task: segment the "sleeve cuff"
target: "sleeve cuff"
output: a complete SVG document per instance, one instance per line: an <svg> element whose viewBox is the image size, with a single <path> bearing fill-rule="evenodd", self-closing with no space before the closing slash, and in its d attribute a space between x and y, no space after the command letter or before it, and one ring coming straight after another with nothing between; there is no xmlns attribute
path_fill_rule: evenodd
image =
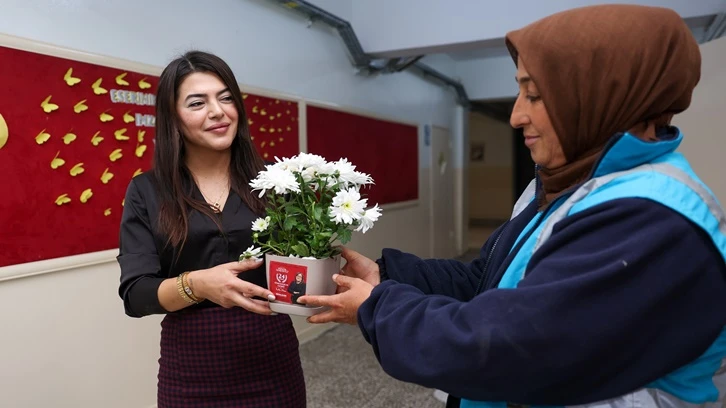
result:
<svg viewBox="0 0 726 408"><path fill-rule="evenodd" d="M158 293L159 287L165 278L147 277L143 277L133 284L129 290L125 302L126 313L130 316L135 317L140 317L155 314L164 314L169 313L159 304Z"/></svg>
<svg viewBox="0 0 726 408"><path fill-rule="evenodd" d="M383 281L373 289L368 299L367 299L362 303L357 312L357 318L358 326L365 340L370 344L374 341L375 315L377 303L383 292L391 286L397 283L394 281L389 280L385 282ZM377 352L377 347L374 347L374 352Z"/></svg>
<svg viewBox="0 0 726 408"><path fill-rule="evenodd" d="M379 268L380 282L383 282L391 278L388 275L383 257L382 257L378 259L377 258L376 262Z"/></svg>

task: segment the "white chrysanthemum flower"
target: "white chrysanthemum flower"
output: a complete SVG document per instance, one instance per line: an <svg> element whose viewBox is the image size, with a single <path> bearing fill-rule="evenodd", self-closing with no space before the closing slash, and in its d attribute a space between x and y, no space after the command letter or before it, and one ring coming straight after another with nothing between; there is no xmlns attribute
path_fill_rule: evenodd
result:
<svg viewBox="0 0 726 408"><path fill-rule="evenodd" d="M240 262L249 259L259 260L261 255L261 248L256 248L253 246L251 246L248 248L240 255L239 260Z"/></svg>
<svg viewBox="0 0 726 408"><path fill-rule="evenodd" d="M301 175L303 179L306 183L309 183L314 180L317 175L317 167L306 167L301 173Z"/></svg>
<svg viewBox="0 0 726 408"><path fill-rule="evenodd" d="M326 162L308 167L307 167L300 173L305 183L309 183L314 190L318 190L320 187L317 183L313 182L318 178L325 180L325 184L329 186L336 183L336 180L332 177L335 173L335 166L331 163Z"/></svg>
<svg viewBox="0 0 726 408"><path fill-rule="evenodd" d="M283 158L282 160L277 157L275 157L276 162L274 166L286 171L297 172L301 170L301 166L296 157L290 158Z"/></svg>
<svg viewBox="0 0 726 408"><path fill-rule="evenodd" d="M257 177L250 184L253 191L260 190L259 197L263 197L267 190L271 190L274 189L276 194L281 195L291 192L300 192L300 187L294 175L291 171L285 170L280 167L272 166L266 166L267 170L260 172Z"/></svg>
<svg viewBox="0 0 726 408"><path fill-rule="evenodd" d="M317 170L317 174L320 176L330 176L334 175L337 169L336 168L334 163L328 162L323 163L323 164L316 166Z"/></svg>
<svg viewBox="0 0 726 408"><path fill-rule="evenodd" d="M318 167L326 164L325 159L321 156L313 154L305 153L301 153L293 158L300 166L301 170L311 167Z"/></svg>
<svg viewBox="0 0 726 408"><path fill-rule="evenodd" d="M370 229L372 228L374 223L377 221L381 214L381 211L377 203L375 206L365 211L362 216L360 220L360 224L355 231L362 231L362 233L366 233Z"/></svg>
<svg viewBox="0 0 726 408"><path fill-rule="evenodd" d="M263 232L267 230L268 229L271 218L268 216L264 218L259 218L255 220L252 224L252 231Z"/></svg>
<svg viewBox="0 0 726 408"><path fill-rule="evenodd" d="M349 162L348 162L347 158L342 158L332 164L338 173L341 178L344 178L355 172L356 166Z"/></svg>
<svg viewBox="0 0 726 408"><path fill-rule="evenodd" d="M348 177L345 181L351 184L359 186L364 185L373 184L373 181L370 175L363 173L359 172L355 172Z"/></svg>
<svg viewBox="0 0 726 408"><path fill-rule="evenodd" d="M360 220L363 215L367 203L367 199L360 199L360 193L352 189L339 191L333 199L332 205L330 209L330 216L333 221L338 224L344 223L351 224L356 220Z"/></svg>
<svg viewBox="0 0 726 408"><path fill-rule="evenodd" d="M356 185L358 186L368 184L372 184L373 182L372 178L367 174L355 171L356 166L349 162L346 158L342 158L333 164L338 173L340 181L344 182L348 186Z"/></svg>

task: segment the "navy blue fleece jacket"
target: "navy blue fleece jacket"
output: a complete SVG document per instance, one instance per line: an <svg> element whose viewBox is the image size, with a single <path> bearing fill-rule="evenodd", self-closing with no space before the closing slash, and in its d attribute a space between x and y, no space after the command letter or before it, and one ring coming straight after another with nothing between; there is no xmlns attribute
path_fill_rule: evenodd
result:
<svg viewBox="0 0 726 408"><path fill-rule="evenodd" d="M570 216L558 223L548 241L534 254L517 289L496 289L515 252L514 242L537 211L534 201L519 215L499 228L481 249L480 258L468 264L450 260L426 260L387 248L378 262L384 279L358 311L358 325L386 373L398 379L440 389L461 398L534 404L580 404L615 397L641 387L701 355L716 338L726 323L726 266L707 234L678 214L656 202L631 198L611 201Z"/></svg>

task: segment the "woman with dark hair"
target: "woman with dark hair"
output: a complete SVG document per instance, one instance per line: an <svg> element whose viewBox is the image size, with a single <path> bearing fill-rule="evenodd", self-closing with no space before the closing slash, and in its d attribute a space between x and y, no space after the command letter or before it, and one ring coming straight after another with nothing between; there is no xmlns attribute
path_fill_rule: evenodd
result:
<svg viewBox="0 0 726 408"><path fill-rule="evenodd" d="M723 209L677 148L685 136L670 123L672 116L687 109L701 74L698 42L680 16L671 9L630 5L602 5L562 11L506 35L506 42L517 69L518 96L510 120L512 127L523 129L524 142L537 166L536 177L514 207L511 220L501 226L481 248L480 257L469 264L443 259L424 260L394 249L385 249L377 262L347 249L342 254L348 262L336 281L347 290L329 297L301 297L303 304L332 306L330 311L308 318L314 322L338 321L357 324L385 371L394 377L450 393L449 407L505 407L509 405L666 408L722 407L726 390L726 219Z"/></svg>
<svg viewBox="0 0 726 408"><path fill-rule="evenodd" d="M162 324L157 396L159 408L176 407L305 407L305 385L298 352L298 342L289 315L273 315L267 302L275 298L265 286L264 266L258 261L237 262L239 254L252 244L251 223L264 212L264 202L250 191L249 183L263 167L263 162L252 144L240 90L230 67L217 56L192 50L171 62L161 74L156 98L156 135L153 170L135 177L128 187L121 224L119 263L122 271L119 292L128 316L139 317L154 314L165 314Z"/></svg>

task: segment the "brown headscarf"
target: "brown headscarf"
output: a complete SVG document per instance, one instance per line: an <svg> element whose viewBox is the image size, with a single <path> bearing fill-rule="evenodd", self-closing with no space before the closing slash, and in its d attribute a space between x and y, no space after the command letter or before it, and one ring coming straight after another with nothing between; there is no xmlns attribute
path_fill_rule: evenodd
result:
<svg viewBox="0 0 726 408"><path fill-rule="evenodd" d="M600 5L573 9L555 14L506 35L506 43L515 62L521 58L540 93L565 154L568 163L560 168L539 170L546 201L540 204L545 205L587 177L609 139L618 132L624 132L645 121L661 125L668 124L674 114L684 111L690 104L692 92L700 78L701 57L697 42L680 16L671 9L630 5Z"/></svg>

